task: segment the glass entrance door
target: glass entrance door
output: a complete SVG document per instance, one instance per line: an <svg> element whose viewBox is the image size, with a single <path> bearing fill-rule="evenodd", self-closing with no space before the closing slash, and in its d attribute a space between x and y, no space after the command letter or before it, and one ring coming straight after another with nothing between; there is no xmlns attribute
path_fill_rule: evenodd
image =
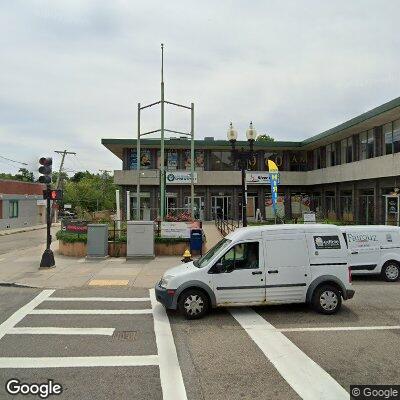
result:
<svg viewBox="0 0 400 400"><path fill-rule="evenodd" d="M363 224L369 225L374 223L374 195L373 195L367 194L369 195L360 195L360 223Z"/></svg>
<svg viewBox="0 0 400 400"><path fill-rule="evenodd" d="M204 198L200 196L195 196L194 199L194 218L197 220L203 220L204 216ZM190 196L186 196L184 200L185 202L184 204L190 214L191 210L191 198Z"/></svg>
<svg viewBox="0 0 400 400"><path fill-rule="evenodd" d="M218 218L219 219L228 219L229 213L229 196L212 196L212 211L214 219Z"/></svg>

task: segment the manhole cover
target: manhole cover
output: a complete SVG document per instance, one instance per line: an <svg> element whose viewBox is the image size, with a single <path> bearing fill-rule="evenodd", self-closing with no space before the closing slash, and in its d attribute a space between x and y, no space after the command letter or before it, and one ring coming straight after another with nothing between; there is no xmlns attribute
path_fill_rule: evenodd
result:
<svg viewBox="0 0 400 400"><path fill-rule="evenodd" d="M112 336L112 338L119 340L128 340L132 341L135 340L136 332L137 331L119 331L115 330Z"/></svg>

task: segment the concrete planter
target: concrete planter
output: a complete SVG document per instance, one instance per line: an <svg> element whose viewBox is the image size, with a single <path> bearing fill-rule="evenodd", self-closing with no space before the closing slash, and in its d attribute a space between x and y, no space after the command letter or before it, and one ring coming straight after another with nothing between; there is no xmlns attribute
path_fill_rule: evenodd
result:
<svg viewBox="0 0 400 400"><path fill-rule="evenodd" d="M82 242L75 242L71 243L69 242L65 242L60 240L59 243L59 254L67 256L76 257L86 257L87 252L86 247L86 243Z"/></svg>

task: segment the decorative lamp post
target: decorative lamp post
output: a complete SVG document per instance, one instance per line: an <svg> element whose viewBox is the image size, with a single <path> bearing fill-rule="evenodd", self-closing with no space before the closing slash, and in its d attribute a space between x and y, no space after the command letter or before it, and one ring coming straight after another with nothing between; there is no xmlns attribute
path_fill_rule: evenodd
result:
<svg viewBox="0 0 400 400"><path fill-rule="evenodd" d="M232 150L231 148L232 158L235 164L236 160L241 171L242 185L242 221L243 227L247 227L247 197L246 174L247 167L249 160L253 160L254 154L253 146L256 138L256 131L251 121L246 133L246 137L249 144L249 150L246 150L242 147L240 150L236 149L237 133L233 126L231 121L227 134L228 140L231 144Z"/></svg>

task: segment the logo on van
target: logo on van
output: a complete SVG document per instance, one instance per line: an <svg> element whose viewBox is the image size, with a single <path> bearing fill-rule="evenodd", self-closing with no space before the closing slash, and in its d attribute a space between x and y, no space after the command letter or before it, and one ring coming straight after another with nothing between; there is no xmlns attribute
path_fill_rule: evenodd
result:
<svg viewBox="0 0 400 400"><path fill-rule="evenodd" d="M341 249L339 237L337 236L314 236L314 240L316 249L320 250L325 249Z"/></svg>
<svg viewBox="0 0 400 400"><path fill-rule="evenodd" d="M372 241L378 241L377 237L378 236L373 234L355 233L357 234L352 233L348 233L347 235L349 242L364 242L364 243Z"/></svg>

